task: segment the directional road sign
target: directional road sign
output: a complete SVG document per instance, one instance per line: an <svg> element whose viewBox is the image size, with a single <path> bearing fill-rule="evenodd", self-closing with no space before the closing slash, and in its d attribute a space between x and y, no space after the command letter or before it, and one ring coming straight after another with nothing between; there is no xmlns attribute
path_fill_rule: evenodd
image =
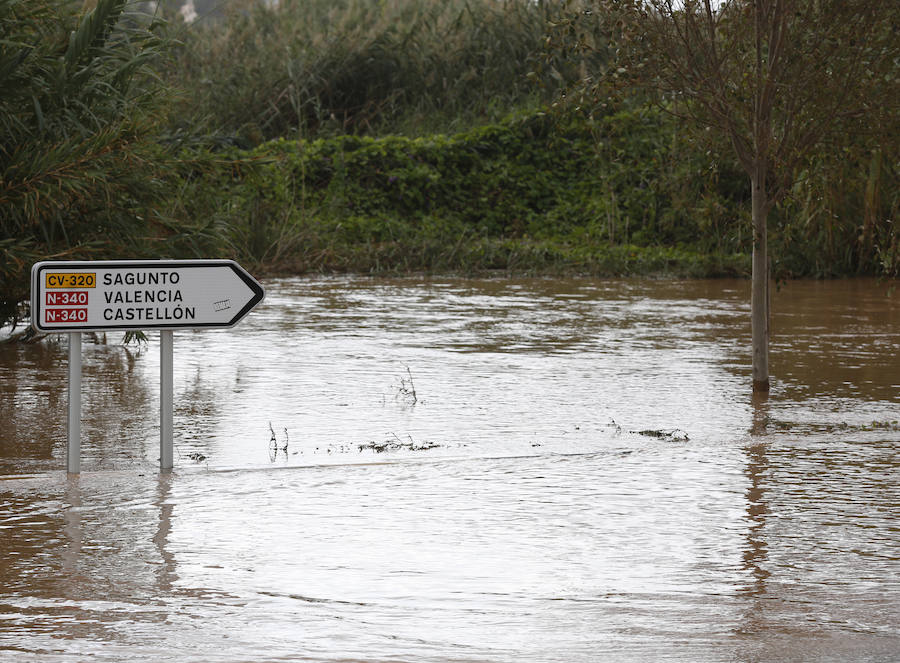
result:
<svg viewBox="0 0 900 663"><path fill-rule="evenodd" d="M33 266L31 296L32 324L38 332L59 332L166 329L221 328L234 326L264 298L264 288L238 264L230 260L170 260L136 261L59 261L39 262Z"/></svg>

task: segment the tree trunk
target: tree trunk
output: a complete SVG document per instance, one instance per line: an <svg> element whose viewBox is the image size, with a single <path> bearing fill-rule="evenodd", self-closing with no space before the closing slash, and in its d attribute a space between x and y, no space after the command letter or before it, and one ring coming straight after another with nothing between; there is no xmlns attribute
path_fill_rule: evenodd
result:
<svg viewBox="0 0 900 663"><path fill-rule="evenodd" d="M751 179L752 189L752 217L753 233L751 311L752 351L752 379L754 392L769 392L768 350L769 342L768 315L768 288L769 274L767 252L767 219L768 209L764 166L758 164Z"/></svg>

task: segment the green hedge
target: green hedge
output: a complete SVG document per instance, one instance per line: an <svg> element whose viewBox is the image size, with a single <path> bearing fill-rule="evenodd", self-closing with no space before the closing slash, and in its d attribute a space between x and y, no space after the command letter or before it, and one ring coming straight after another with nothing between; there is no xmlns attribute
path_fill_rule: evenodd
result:
<svg viewBox="0 0 900 663"><path fill-rule="evenodd" d="M746 271L746 187L740 174L733 170L710 170L703 159L684 150L669 116L646 108L615 113L595 124L538 113L513 116L502 122L454 135L368 137L344 136L307 142L279 139L245 152L231 152L234 166L216 176L192 180L190 194L184 196L186 216L205 219L239 259L282 270L400 271L407 270L562 270L609 274L668 273L699 275L738 274Z"/></svg>

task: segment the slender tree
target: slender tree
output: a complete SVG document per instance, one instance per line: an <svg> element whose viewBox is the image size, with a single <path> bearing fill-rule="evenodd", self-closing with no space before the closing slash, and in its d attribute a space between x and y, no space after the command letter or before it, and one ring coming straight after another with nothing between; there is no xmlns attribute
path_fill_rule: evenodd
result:
<svg viewBox="0 0 900 663"><path fill-rule="evenodd" d="M578 85L582 101L587 90L595 102L622 88L648 90L671 111L681 114L699 128L713 128L726 138L751 182L753 239L751 312L753 391L769 391L769 366L767 217L794 182L800 164L829 137L864 118L874 121L886 99L873 97L873 92L884 90L897 74L896 6L869 0L661 0L567 0L562 17L553 26L558 43L577 43L587 50L597 50L593 44L601 43L604 57L592 60L599 64Z"/></svg>

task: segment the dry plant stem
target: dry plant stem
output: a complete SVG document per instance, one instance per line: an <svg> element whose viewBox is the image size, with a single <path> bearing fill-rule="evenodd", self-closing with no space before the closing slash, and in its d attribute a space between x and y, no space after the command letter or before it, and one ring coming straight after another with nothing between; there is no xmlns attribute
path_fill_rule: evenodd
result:
<svg viewBox="0 0 900 663"><path fill-rule="evenodd" d="M417 403L417 396L411 372L408 366L406 368L409 379L409 386L413 404Z"/></svg>

